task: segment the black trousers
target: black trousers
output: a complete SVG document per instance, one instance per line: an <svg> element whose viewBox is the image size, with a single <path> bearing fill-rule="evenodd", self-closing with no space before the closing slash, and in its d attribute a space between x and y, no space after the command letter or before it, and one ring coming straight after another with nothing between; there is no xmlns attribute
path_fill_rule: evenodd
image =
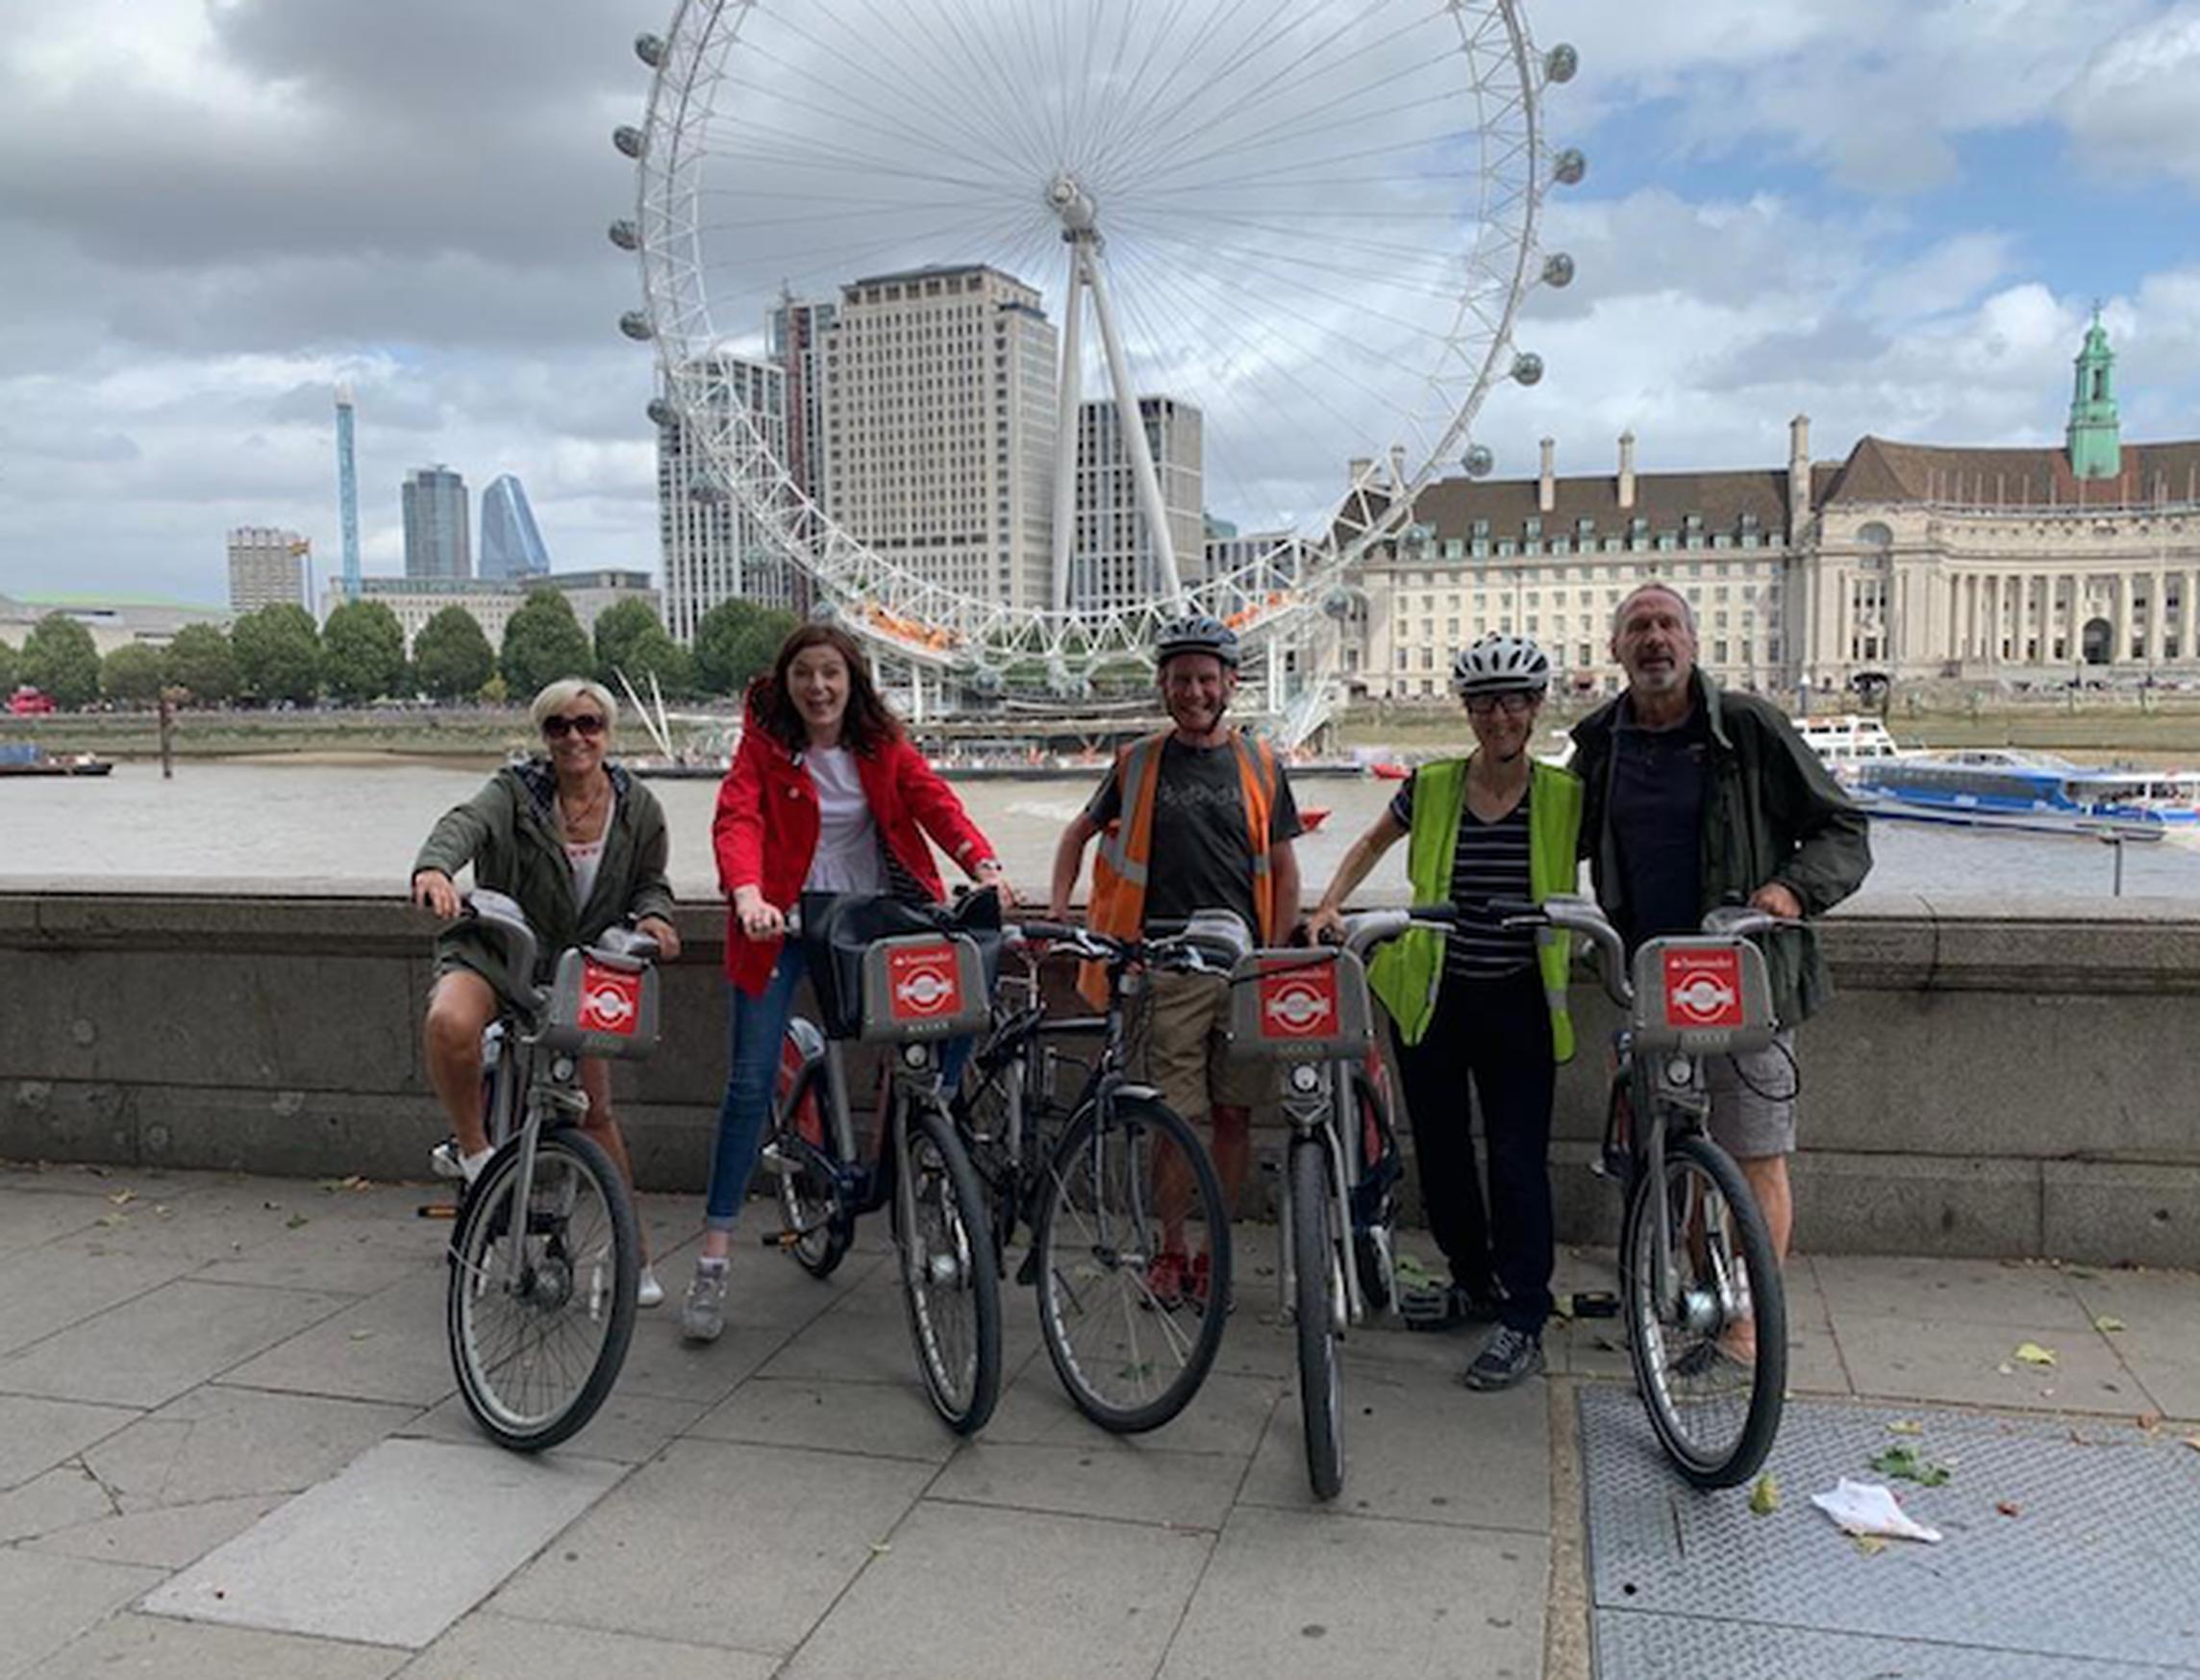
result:
<svg viewBox="0 0 2200 1680"><path fill-rule="evenodd" d="M1501 1318L1514 1329L1539 1333L1551 1311L1550 1282L1556 1254L1548 1160L1555 1079L1549 1014L1538 969L1481 983L1446 976L1440 987L1434 1020L1418 1045L1399 1047L1400 1071L1410 1114L1427 1223L1458 1284L1481 1297L1502 1294ZM1488 1159L1487 1194L1477 1160L1471 1112L1477 1107Z"/></svg>

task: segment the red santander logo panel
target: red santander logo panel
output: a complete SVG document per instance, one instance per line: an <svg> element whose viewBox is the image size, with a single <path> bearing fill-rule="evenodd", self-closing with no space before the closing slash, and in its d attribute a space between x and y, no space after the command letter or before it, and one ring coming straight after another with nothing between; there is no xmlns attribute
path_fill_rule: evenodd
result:
<svg viewBox="0 0 2200 1680"><path fill-rule="evenodd" d="M590 963L585 965L578 1023L581 1030L619 1037L633 1037L638 1024L642 979L639 972L628 972Z"/></svg>
<svg viewBox="0 0 2200 1680"><path fill-rule="evenodd" d="M1680 1029L1741 1028L1747 1023L1742 994L1740 951L1733 947L1706 949L1669 949L1663 953L1663 982L1666 1025Z"/></svg>
<svg viewBox="0 0 2200 1680"><path fill-rule="evenodd" d="M936 944L897 947L888 952L888 975L891 1016L897 1021L923 1020L961 1014L963 1007L961 970L956 946L944 940Z"/></svg>
<svg viewBox="0 0 2200 1680"><path fill-rule="evenodd" d="M1262 976L1259 981L1261 1031L1263 1039L1301 1040L1331 1037L1337 1033L1338 1020L1338 990L1335 964L1288 968Z"/></svg>

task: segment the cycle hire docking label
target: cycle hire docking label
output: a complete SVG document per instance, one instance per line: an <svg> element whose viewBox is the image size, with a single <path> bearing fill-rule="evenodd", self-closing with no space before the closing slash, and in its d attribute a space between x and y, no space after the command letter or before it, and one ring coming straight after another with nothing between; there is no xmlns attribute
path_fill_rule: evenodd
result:
<svg viewBox="0 0 2200 1680"><path fill-rule="evenodd" d="M629 1039L636 1033L640 1014L642 976L639 972L626 972L590 961L585 965L578 1025L583 1032L608 1034Z"/></svg>
<svg viewBox="0 0 2200 1680"><path fill-rule="evenodd" d="M1748 1023L1742 989L1740 950L1733 945L1708 948L1669 947L1662 952L1662 987L1666 1026L1685 1031L1741 1028Z"/></svg>
<svg viewBox="0 0 2200 1680"><path fill-rule="evenodd" d="M1258 982L1261 1029L1263 1038L1289 1040L1332 1037L1337 1031L1338 1013L1338 987L1335 963L1283 969L1263 974Z"/></svg>
<svg viewBox="0 0 2200 1680"><path fill-rule="evenodd" d="M898 1022L921 1021L962 1014L963 1002L958 950L945 940L920 944L903 945L888 952L888 984L891 1014Z"/></svg>

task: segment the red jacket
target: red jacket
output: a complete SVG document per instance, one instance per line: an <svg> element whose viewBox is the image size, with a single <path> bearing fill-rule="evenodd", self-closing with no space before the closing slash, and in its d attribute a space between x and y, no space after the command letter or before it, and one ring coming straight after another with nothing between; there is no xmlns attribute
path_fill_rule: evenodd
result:
<svg viewBox="0 0 2200 1680"><path fill-rule="evenodd" d="M733 765L719 790L712 832L720 884L730 902L738 887L755 885L768 903L785 911L795 904L809 872L820 832L820 814L813 781L806 768L751 713ZM861 781L875 823L894 861L939 901L945 891L926 836L937 841L965 871L995 855L954 793L914 747L899 737L867 754L855 754ZM726 941L726 973L743 992L762 993L777 962L781 940L749 940L731 912Z"/></svg>

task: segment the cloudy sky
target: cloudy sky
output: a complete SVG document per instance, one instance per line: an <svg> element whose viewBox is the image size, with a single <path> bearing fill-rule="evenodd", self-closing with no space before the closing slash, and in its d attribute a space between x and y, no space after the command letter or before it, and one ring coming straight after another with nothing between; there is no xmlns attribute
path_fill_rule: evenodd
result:
<svg viewBox="0 0 2200 1680"><path fill-rule="evenodd" d="M235 524L288 524L311 536L323 568L338 555L330 388L347 378L359 389L362 525L369 571L400 569L397 486L408 467L445 461L478 489L504 470L523 476L558 564L655 566L649 356L614 330L638 294L635 266L602 234L632 204L633 169L607 142L613 123L638 120L648 80L627 43L670 8L601 0L0 0L0 593L223 599L223 532ZM1649 469L1777 464L1789 414L1811 413L1818 455L1841 454L1861 433L1952 442L2042 441L2060 436L2075 342L2097 297L2118 347L2127 437L2200 437L2200 0L1549 0L1534 13L1539 38L1576 42L1583 73L1549 102L1554 135L1588 151L1588 181L1554 203L1545 243L1576 254L1581 280L1533 300L1520 336L1551 367L1540 388L1499 391L1478 428L1508 470L1532 470L1537 437L1558 437L1562 470L1601 469L1628 426Z"/></svg>

